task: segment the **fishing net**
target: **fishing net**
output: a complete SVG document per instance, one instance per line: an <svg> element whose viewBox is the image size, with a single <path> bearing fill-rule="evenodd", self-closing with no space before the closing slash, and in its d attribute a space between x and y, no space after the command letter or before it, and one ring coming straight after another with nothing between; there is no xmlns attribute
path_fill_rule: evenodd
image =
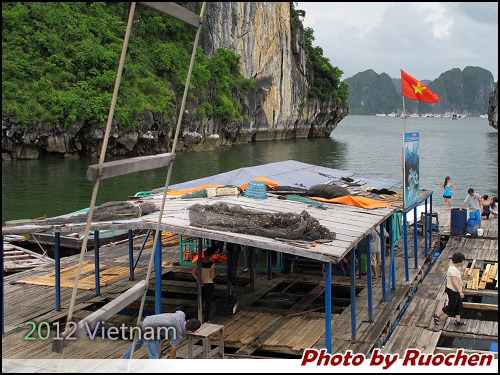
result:
<svg viewBox="0 0 500 375"><path fill-rule="evenodd" d="M298 239L313 241L321 239L326 239L331 240L335 239L335 234L325 227L320 224L318 220L310 216L308 212L304 210L299 214L291 213L269 213L245 209L239 205L222 202L218 202L210 205L204 205L196 204L189 207L189 217L191 225L208 229L241 233L273 238Z"/></svg>
<svg viewBox="0 0 500 375"><path fill-rule="evenodd" d="M308 203L308 207L313 207L325 210L328 209L320 202L310 198L304 197L295 194L293 195L287 195L285 196L287 200L297 201L300 202L304 203Z"/></svg>
<svg viewBox="0 0 500 375"><path fill-rule="evenodd" d="M203 189L192 193L181 196L181 199L186 199L199 198L203 198L207 197L206 189Z"/></svg>
<svg viewBox="0 0 500 375"><path fill-rule="evenodd" d="M152 213L159 210L155 204L149 203L134 203L122 201L113 201L104 204L95 209L92 216L92 222L114 221L135 218ZM46 224L57 225L86 222L88 214L88 212L84 212L79 214L70 214L52 218L47 218L47 220L35 224L48 225Z"/></svg>

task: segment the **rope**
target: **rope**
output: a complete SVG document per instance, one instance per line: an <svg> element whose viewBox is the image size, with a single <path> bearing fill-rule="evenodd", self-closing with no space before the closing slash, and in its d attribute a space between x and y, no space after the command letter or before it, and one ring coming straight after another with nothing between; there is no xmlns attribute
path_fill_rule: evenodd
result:
<svg viewBox="0 0 500 375"><path fill-rule="evenodd" d="M99 167L92 194L90 206L88 213L84 238L82 244L78 266L72 295L69 308L66 322L66 326L63 337L66 337L69 331L69 323L72 318L83 262L85 252L87 245L92 217L101 175L109 137L119 87L122 74L126 51L130 34L136 3L132 1L128 21L118 69L113 95L104 137L99 162ZM65 346L63 341L63 347L61 353L61 359L64 359ZM59 372L62 361L59 361L58 373Z"/></svg>
<svg viewBox="0 0 500 375"><path fill-rule="evenodd" d="M197 47L202 26L203 26L203 22L201 21L197 31L194 44L184 92L175 134L174 141L172 147L172 160L169 167L165 184L159 216L157 224L157 227L154 238L153 249L151 253L146 280L146 286L148 286L155 252L156 251L158 239L161 233L160 228L161 221L163 214L171 173L175 157L175 152L184 111L185 104L190 83ZM134 330L134 334L130 359L128 362L127 372L130 372L131 364L135 350L137 335L137 330ZM139 326L143 311L147 290L145 290L142 298L136 326ZM202 18L205 11L206 2L203 2L200 14L200 17Z"/></svg>

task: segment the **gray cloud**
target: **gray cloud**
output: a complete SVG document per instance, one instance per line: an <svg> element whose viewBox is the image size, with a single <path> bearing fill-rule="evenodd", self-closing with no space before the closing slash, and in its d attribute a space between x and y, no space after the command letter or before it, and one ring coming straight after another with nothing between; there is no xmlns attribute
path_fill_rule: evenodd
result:
<svg viewBox="0 0 500 375"><path fill-rule="evenodd" d="M436 79L441 73L454 68L462 69L468 66L479 66L490 70L495 78L498 73L498 3L461 3L455 4L445 3L428 5L439 8L421 10L418 4L404 3L381 4L385 9L380 17L375 17L372 24L360 24L358 19L351 19L364 10L360 3L352 5L342 3L299 3L297 8L306 10L305 26L313 27L316 39L314 44L323 47L324 56L329 58L331 63L344 71L344 79L362 71L373 69L378 73L386 72L392 77L399 77L401 68L418 79ZM308 15L312 16L312 22L308 23ZM362 19L369 20L367 16L363 14ZM346 11L346 7L351 7L351 12ZM336 18L341 9L342 15Z"/></svg>

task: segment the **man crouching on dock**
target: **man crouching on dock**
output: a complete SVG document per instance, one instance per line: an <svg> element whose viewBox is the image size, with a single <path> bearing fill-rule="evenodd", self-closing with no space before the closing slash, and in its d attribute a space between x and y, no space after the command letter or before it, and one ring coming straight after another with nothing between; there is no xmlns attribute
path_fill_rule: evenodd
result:
<svg viewBox="0 0 500 375"><path fill-rule="evenodd" d="M160 343L162 338L169 338L172 346L170 359L176 359L177 348L180 342L186 335L186 333L196 332L201 327L201 322L197 319L191 319L186 322L185 313L181 311L177 311L174 313L167 313L148 316L139 324L140 332L137 333L137 339L135 343L135 348L134 352L140 349L143 343L145 344L148 354L151 359L159 359L159 355ZM130 357L134 343L129 348L123 357L123 359L119 366L119 370L126 370L127 366L126 362Z"/></svg>

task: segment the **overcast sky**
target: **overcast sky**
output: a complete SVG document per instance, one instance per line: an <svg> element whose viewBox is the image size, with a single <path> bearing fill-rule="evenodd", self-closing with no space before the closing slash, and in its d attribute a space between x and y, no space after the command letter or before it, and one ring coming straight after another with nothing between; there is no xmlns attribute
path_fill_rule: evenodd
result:
<svg viewBox="0 0 500 375"><path fill-rule="evenodd" d="M331 63L344 71L343 79L372 68L379 74L384 72L393 78L400 78L400 69L419 80L438 78L440 74L453 68L463 69L467 66L478 66L489 70L496 81L498 73L498 2L432 3L385 3L299 2L295 9L305 9L304 27L313 27L315 39L312 45L322 47L325 57L329 58Z"/></svg>

